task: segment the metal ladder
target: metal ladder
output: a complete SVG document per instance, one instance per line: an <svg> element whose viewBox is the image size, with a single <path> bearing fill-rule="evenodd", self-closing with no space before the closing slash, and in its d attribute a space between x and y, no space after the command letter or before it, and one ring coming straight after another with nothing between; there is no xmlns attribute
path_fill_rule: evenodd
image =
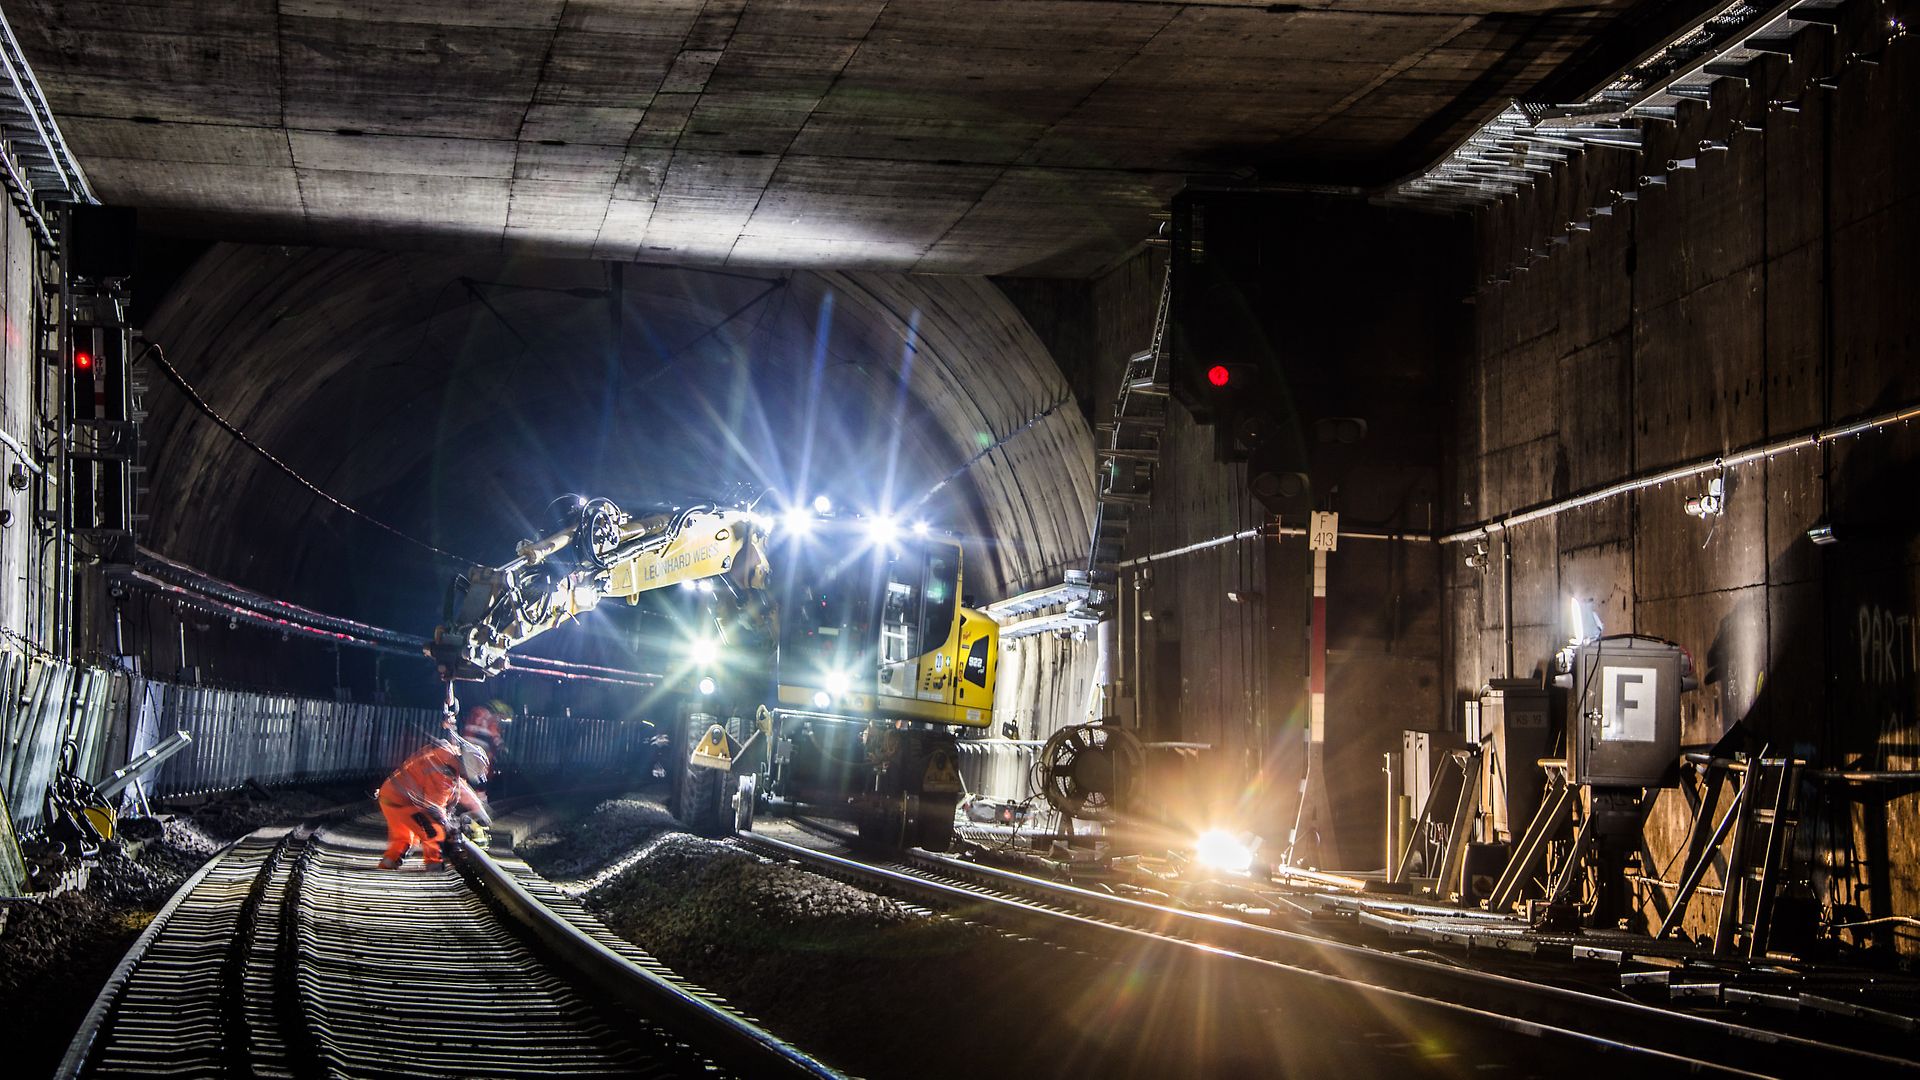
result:
<svg viewBox="0 0 1920 1080"><path fill-rule="evenodd" d="M149 367L130 362L141 351L136 347L129 356L126 375L130 397L130 418L133 424L134 440L134 456L128 470L131 495L130 530L136 544L142 540L149 515L143 510L150 491L148 480L148 447L145 422L149 414L144 401L151 387L148 378ZM133 341L137 343L142 339L135 333Z"/></svg>
<svg viewBox="0 0 1920 1080"><path fill-rule="evenodd" d="M1690 902L1729 834L1733 837L1727 854L1721 903L1713 941L1714 956L1728 956L1743 950L1750 957L1764 956L1780 876L1790 855L1792 834L1798 825L1798 784L1803 761L1793 757L1770 759L1764 746L1757 755L1709 756L1702 766L1702 792L1688 841L1689 863L1672 905L1655 936L1664 939L1682 924ZM1733 803L1715 825L1714 816L1723 779L1737 777Z"/></svg>
<svg viewBox="0 0 1920 1080"><path fill-rule="evenodd" d="M1774 904L1798 819L1798 784L1801 761L1791 755L1775 761L1762 755L1749 760L1744 787L1751 785L1755 797L1747 798L1745 811L1735 833L1715 941L1715 954L1723 956L1743 950L1749 958L1765 957Z"/></svg>
<svg viewBox="0 0 1920 1080"><path fill-rule="evenodd" d="M1104 436L1104 445L1097 448L1097 503L1088 568L1090 580L1097 585L1116 582L1120 563L1135 513L1149 507L1161 453L1161 439L1167 423L1169 391L1166 333L1171 299L1171 264L1168 265L1156 311L1150 347L1128 358L1114 401L1111 421L1098 427L1097 435Z"/></svg>

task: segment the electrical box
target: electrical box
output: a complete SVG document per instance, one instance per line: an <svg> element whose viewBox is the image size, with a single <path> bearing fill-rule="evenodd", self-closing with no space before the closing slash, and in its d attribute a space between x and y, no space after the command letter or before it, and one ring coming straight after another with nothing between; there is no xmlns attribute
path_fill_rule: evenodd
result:
<svg viewBox="0 0 1920 1080"><path fill-rule="evenodd" d="M1680 737L1679 693L1697 685L1689 656L1677 644L1649 637L1624 635L1604 638L1577 646L1570 676L1569 749L1570 775L1573 783L1598 787L1669 787L1677 784Z"/></svg>
<svg viewBox="0 0 1920 1080"><path fill-rule="evenodd" d="M1538 762L1554 753L1551 692L1537 680L1494 680L1481 690L1477 710L1483 748L1481 795L1482 811L1490 826L1489 839L1512 839L1524 832L1538 807L1546 781Z"/></svg>

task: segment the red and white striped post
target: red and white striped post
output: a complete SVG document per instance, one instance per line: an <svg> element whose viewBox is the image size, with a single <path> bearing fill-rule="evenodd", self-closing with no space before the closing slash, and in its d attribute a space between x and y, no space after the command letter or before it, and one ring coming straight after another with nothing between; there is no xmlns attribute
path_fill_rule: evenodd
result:
<svg viewBox="0 0 1920 1080"><path fill-rule="evenodd" d="M1298 865L1299 838L1304 825L1309 835L1313 856L1307 861L1319 866L1334 848L1333 823L1322 774L1324 766L1327 638L1327 570L1329 553L1337 549L1339 515L1335 512L1312 512L1308 532L1309 545L1313 556L1308 699L1307 755L1299 791L1300 801L1295 825L1289 836L1287 863Z"/></svg>

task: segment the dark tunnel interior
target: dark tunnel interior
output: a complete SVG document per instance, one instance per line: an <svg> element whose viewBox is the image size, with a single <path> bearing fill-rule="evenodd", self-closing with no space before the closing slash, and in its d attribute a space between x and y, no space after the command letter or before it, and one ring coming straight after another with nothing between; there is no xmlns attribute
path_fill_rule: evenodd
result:
<svg viewBox="0 0 1920 1080"><path fill-rule="evenodd" d="M424 636L433 627L458 560L501 564L519 541L552 532L551 501L573 493L611 498L624 507L758 501L771 511L824 494L841 513L904 516L963 538L969 549L968 598L982 603L1069 564L1086 536L1085 497L1074 483L1083 465L1045 452L1089 438L1053 361L991 285L922 284L897 275L740 273L570 261L221 245L209 249L175 282L154 311L146 333L207 406L360 517L314 493L216 423L160 370L151 389L150 547L228 581L330 612ZM580 633L556 634L539 645L547 654L651 672L661 661L633 645L645 613L596 612ZM258 677L246 627L223 633L217 617L188 615L188 660L207 678L244 684ZM346 683L412 701L434 692L427 665L349 655L338 660ZM1023 435L1016 469L960 470L1013 433ZM148 602L128 615L152 649L179 651ZM295 668L317 690L335 680L332 650L314 646Z"/></svg>

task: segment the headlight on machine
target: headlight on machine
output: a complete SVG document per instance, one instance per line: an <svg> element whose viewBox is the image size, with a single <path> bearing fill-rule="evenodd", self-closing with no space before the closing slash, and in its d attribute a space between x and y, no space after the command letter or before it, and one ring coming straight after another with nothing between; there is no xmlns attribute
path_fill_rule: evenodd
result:
<svg viewBox="0 0 1920 1080"><path fill-rule="evenodd" d="M710 668L719 660L719 645L711 638L700 638L689 643L686 652L688 661L696 668Z"/></svg>
<svg viewBox="0 0 1920 1080"><path fill-rule="evenodd" d="M837 700L842 699L852 689L852 680L849 674L842 670L834 670L821 675L818 681L819 688L811 696L812 705L817 709L827 709Z"/></svg>

